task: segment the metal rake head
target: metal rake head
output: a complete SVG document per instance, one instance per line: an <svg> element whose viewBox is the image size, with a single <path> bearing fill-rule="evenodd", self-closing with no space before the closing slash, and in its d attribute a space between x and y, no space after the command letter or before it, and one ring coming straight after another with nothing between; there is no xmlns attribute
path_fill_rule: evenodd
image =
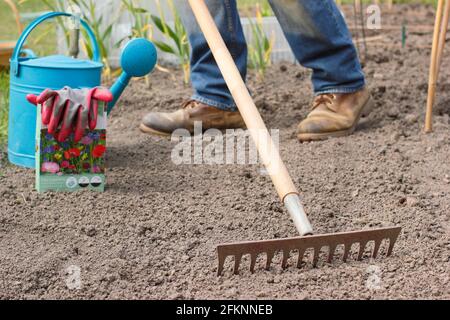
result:
<svg viewBox="0 0 450 320"><path fill-rule="evenodd" d="M249 254L250 256L250 270L253 274L255 267L257 258L259 254L267 254L266 269L269 269L273 258L276 252L283 252L282 264L282 268L286 268L291 251L298 250L298 258L297 267L300 268L303 261L303 256L308 249L314 249L314 255L312 263L315 268L317 266L321 249L325 247L329 247L327 263L331 263L333 259L336 248L340 245L344 246L343 262L346 262L348 258L353 244L359 243L358 261L362 259L366 246L369 242L374 241L374 247L372 255L376 259L380 247L383 240L388 239L390 244L386 255L390 257L402 227L389 227L389 228L339 233L282 239L245 242L218 245L217 249L219 262L218 271L219 276L223 273L225 261L228 256L234 256L234 274L239 274L239 267L243 256Z"/></svg>

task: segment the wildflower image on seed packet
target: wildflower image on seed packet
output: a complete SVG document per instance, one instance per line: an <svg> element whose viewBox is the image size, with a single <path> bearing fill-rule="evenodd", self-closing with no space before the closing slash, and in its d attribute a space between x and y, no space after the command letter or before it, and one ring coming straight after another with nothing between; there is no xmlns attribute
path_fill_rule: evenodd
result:
<svg viewBox="0 0 450 320"><path fill-rule="evenodd" d="M105 184L105 166L106 144L106 119L107 115L103 106L99 107L99 113L96 130L86 130L82 139L78 142L74 142L74 136L73 132L64 142L58 142L54 135L48 133L47 127L43 125L40 117L41 111L39 105L36 134L36 188L38 192L53 191L76 191L86 189L103 192Z"/></svg>

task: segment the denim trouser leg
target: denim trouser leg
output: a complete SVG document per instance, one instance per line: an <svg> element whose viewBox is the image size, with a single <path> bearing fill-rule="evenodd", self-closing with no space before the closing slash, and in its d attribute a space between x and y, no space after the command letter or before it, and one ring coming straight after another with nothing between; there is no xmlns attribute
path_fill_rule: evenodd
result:
<svg viewBox="0 0 450 320"><path fill-rule="evenodd" d="M193 99L218 108L223 110L232 111L237 111L236 106L206 41L197 23L191 8L186 0L176 0L176 4L183 22L187 30L192 50L191 55L191 80L194 90ZM240 21L239 15L237 9L236 0L205 0L206 3L233 58L243 78L246 79L247 63L247 46Z"/></svg>
<svg viewBox="0 0 450 320"><path fill-rule="evenodd" d="M313 70L312 82L316 94L327 93L348 93L357 91L365 86L365 79L349 31L343 18L333 0L269 0L291 47L298 61L304 66ZM176 0L180 15L187 30L192 49L191 62L191 78L194 89L193 99L224 110L236 110L234 102L205 39L186 0ZM247 47L236 5L236 0L205 0L244 80L246 76L247 60Z"/></svg>
<svg viewBox="0 0 450 320"><path fill-rule="evenodd" d="M286 37L299 63L313 70L312 80L315 94L330 93L348 93L357 91L365 86L365 78L358 57L345 21L333 0L269 0L272 7L282 27Z"/></svg>

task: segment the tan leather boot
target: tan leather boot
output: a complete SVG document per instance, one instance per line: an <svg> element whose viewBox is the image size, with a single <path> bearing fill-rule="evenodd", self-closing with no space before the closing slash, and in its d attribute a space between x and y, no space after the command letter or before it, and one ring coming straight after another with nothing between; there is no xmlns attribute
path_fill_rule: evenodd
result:
<svg viewBox="0 0 450 320"><path fill-rule="evenodd" d="M330 137L337 137L349 135L353 133L361 117L369 114L373 106L373 101L367 88L365 88L357 92L348 94L325 94L317 96L314 101L312 110L309 114L306 119L301 122L298 127L298 140L303 141L325 140Z"/></svg>
<svg viewBox="0 0 450 320"><path fill-rule="evenodd" d="M193 100L192 100L185 103L180 110L171 113L151 112L144 117L139 129L145 133L161 135L169 135L177 129L186 129L193 133L194 131L194 122L201 122L203 130L207 130L213 128L221 130L226 129L244 128L245 124L239 112L230 112L221 110Z"/></svg>

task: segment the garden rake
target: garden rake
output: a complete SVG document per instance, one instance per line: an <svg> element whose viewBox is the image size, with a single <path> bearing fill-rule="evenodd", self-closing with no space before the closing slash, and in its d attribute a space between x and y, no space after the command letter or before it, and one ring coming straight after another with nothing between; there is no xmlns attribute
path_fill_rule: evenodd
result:
<svg viewBox="0 0 450 320"><path fill-rule="evenodd" d="M372 256L376 257L383 240L389 239L388 257L391 253L401 230L401 227L394 227L370 230L319 235L313 235L313 229L301 203L298 192L263 121L235 64L232 57L225 44L204 1L205 0L189 0L190 5L226 82L259 152L261 160L265 166L274 184L279 196L289 212L300 237L283 239L243 242L228 244L222 244L217 247L219 264L218 269L218 276L223 273L226 258L234 255L234 273L238 275L241 262L243 256L250 255L250 270L254 271L258 255L263 254L267 255L266 269L270 268L272 260L277 252L283 252L282 267L286 267L291 251L298 251L298 268L302 263L304 254L309 250L314 250L313 265L317 265L322 248L328 247L328 262L332 261L336 248L340 245L344 245L345 251L342 259L346 261L349 255L353 244L359 243L358 259L362 259L366 245L373 240L374 246Z"/></svg>

